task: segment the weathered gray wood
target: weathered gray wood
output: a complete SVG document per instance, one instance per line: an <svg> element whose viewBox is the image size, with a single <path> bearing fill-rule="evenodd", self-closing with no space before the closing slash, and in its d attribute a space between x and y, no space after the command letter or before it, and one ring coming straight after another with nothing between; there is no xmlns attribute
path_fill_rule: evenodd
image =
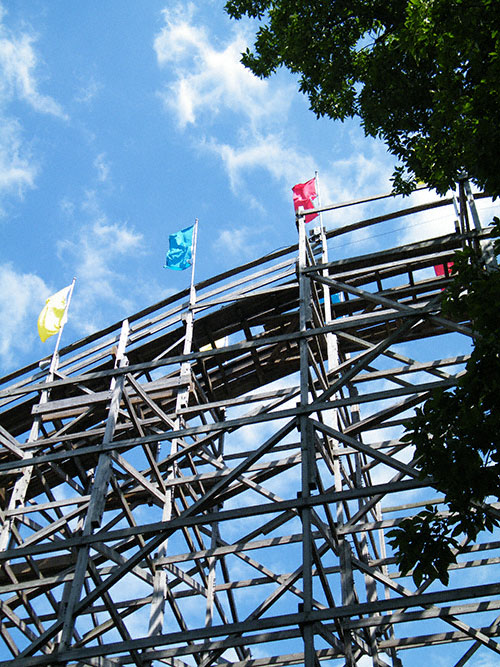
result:
<svg viewBox="0 0 500 667"><path fill-rule="evenodd" d="M404 305L380 295L374 294L331 278L325 278L324 276L314 275L313 279L317 281L333 287L340 291L348 292L356 295L366 300L389 308L393 308L407 313L411 313L418 309L421 309L421 306L417 307ZM473 332L470 328L462 326L452 321L442 317L433 315L429 315L429 319L431 319L438 324L443 326L451 331L456 331L474 338Z"/></svg>
<svg viewBox="0 0 500 667"><path fill-rule="evenodd" d="M9 432L0 425L0 444L11 452L16 458L21 459L25 458L26 455L20 447L16 439L11 436Z"/></svg>
<svg viewBox="0 0 500 667"><path fill-rule="evenodd" d="M281 625L286 626L295 625L304 619L304 613L293 613L272 618L261 618L243 623L202 628L186 633L171 633L156 637L138 639L131 642L114 642L104 647L87 647L83 649L72 648L72 653L63 653L59 654L59 660L78 659L99 655L107 652L116 653L127 651L132 647L143 650L149 647L172 644L190 639L194 641L198 639L250 632L274 628L278 618ZM321 622L343 617L349 617L366 614L370 614L374 611L396 610L408 606L408 598L396 598L389 600L380 600L375 603L356 604L351 607L340 607L333 609L313 610L309 616L312 620ZM500 584L493 584L471 588L455 589L412 596L412 603L419 606L426 606L455 599L455 600L483 597L488 598L500 592ZM53 656L25 657L25 667L49 664ZM12 667L8 663L1 661L0 667ZM491 639L485 637L485 641L495 644Z"/></svg>
<svg viewBox="0 0 500 667"><path fill-rule="evenodd" d="M105 505L105 500L111 472L111 461L109 453L104 451L100 456L83 529L83 534L88 535L100 525ZM69 646L73 632L75 613L75 608L80 597L85 577L85 573L89 563L89 548L81 548L78 553L78 558L75 570L75 575L67 603L61 618L62 628L60 643L64 649ZM110 407L104 435L103 444L111 444L116 424L121 397L124 377L122 376L116 380L112 379ZM122 327L119 344L116 354L116 365L127 365L128 361L125 355L125 349L128 341L129 327L128 321L125 320Z"/></svg>
<svg viewBox="0 0 500 667"><path fill-rule="evenodd" d="M0 601L10 613L0 625L0 644L18 665L76 663L107 667L164 660L181 667L185 655L200 665L316 664L325 658L354 663L370 656L374 665L384 665L383 652L389 652L395 667L400 650L468 639L473 645L499 652L492 629L479 618L499 608L500 590L486 573L486 586L459 587L465 572L493 572L500 559L500 543L470 544L450 571L451 587L413 590L404 581L384 540L386 531L427 503L442 501L418 474L401 439L401 421L435 388L452 388L468 359L468 323L451 324L440 313L441 290L450 279L433 276L433 265L451 261L454 249L487 233L448 236L356 257L329 260L326 240L434 208L431 203L357 222L308 240L303 224L299 243L200 283L182 292L131 316L127 366L111 368L118 341L117 324L63 349L60 368L51 376L31 365L0 380L0 475L6 496L0 495L0 513L8 548L1 552ZM443 359L438 338L425 348L418 343L427 336L444 336L451 330L464 339L463 354ZM448 631L421 636L414 630L425 618L449 625ZM110 382L123 385L120 401L115 401L112 434L108 423ZM135 612L152 615L149 637L136 633ZM202 345L229 335L225 348L200 351ZM200 606L199 622L185 611L198 599ZM330 305L329 293L341 290L347 300ZM256 660L249 652L254 644L270 657ZM141 593L121 588L130 581L141 582ZM288 615L279 615L279 605L291 606ZM330 649L315 650L314 637L325 645ZM49 391L41 405L37 406L38 395ZM383 589L388 599L376 599Z"/></svg>

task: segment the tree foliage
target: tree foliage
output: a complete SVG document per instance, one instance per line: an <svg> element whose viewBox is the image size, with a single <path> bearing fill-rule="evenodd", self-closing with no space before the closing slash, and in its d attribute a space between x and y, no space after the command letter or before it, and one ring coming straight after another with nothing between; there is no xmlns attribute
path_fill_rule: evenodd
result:
<svg viewBox="0 0 500 667"><path fill-rule="evenodd" d="M443 493L449 514L439 514L436 507L428 506L415 517L405 519L398 527L388 533L402 571L407 572L414 568L413 577L417 585L425 578L438 578L444 583L448 583L448 566L455 562L457 551L484 529L491 530L500 523L500 514L489 506L490 502L500 500L500 312L497 306L500 301L500 270L485 263L484 256L479 249L468 248L455 254L454 278L443 299L443 312L455 320L471 319L475 340L475 345L465 370L452 390L436 390L406 425L406 435L402 438L415 446L416 466L424 477L432 477L434 487ZM494 233L497 237L500 233L500 219L494 218ZM500 253L500 243L495 241L495 254Z"/></svg>
<svg viewBox="0 0 500 667"><path fill-rule="evenodd" d="M396 190L409 192L417 180L422 180L443 193L454 185L464 170L477 185L493 194L500 194L500 173L497 147L500 143L500 3L496 0L299 0L227 0L226 10L231 17L238 19L246 15L260 21L254 47L243 54L242 62L260 77L268 77L282 65L299 76L299 89L308 96L311 108L317 115L343 120L357 115L368 135L381 138L400 162L394 176Z"/></svg>

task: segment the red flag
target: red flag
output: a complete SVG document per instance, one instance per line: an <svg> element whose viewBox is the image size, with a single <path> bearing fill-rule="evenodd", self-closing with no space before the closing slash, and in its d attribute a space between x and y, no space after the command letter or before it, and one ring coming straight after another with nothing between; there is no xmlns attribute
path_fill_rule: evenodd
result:
<svg viewBox="0 0 500 667"><path fill-rule="evenodd" d="M295 211L297 211L299 207L303 207L306 210L314 208L314 205L312 200L317 198L315 180L314 178L305 183L295 185L292 189L293 195L293 199ZM305 223L309 222L318 216L318 212L313 214L309 214L305 216Z"/></svg>
<svg viewBox="0 0 500 667"><path fill-rule="evenodd" d="M436 276L442 276L446 273L444 264L440 264L442 265L435 265L434 268ZM453 264L453 262L448 262L447 265L448 273L451 275Z"/></svg>

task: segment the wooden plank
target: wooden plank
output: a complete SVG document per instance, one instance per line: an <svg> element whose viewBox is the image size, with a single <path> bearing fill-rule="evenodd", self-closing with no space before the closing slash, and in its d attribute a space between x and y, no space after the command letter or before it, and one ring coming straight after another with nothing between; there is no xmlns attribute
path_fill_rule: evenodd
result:
<svg viewBox="0 0 500 667"><path fill-rule="evenodd" d="M18 459L24 459L26 455L24 451L20 447L18 441L5 429L0 425L0 444L4 447L10 452Z"/></svg>
<svg viewBox="0 0 500 667"><path fill-rule="evenodd" d="M44 404L33 405L32 414L43 414L49 412L55 413L62 410L80 407L87 407L97 403L103 403L107 402L111 399L112 393L111 391L105 391L88 395L76 396L66 399L62 399L55 401L50 401Z"/></svg>
<svg viewBox="0 0 500 667"><path fill-rule="evenodd" d="M107 403L111 398L112 392L109 390L105 391L85 394L55 401L48 401L47 403L34 405L32 409L32 415L50 413L55 414L60 411L67 411L69 415L74 408L87 408L99 403ZM177 378L172 378L166 377L141 385L142 390L151 395L163 394L165 389L172 389L187 385L185 380ZM133 389L129 394L132 401L138 401L138 395Z"/></svg>
<svg viewBox="0 0 500 667"><path fill-rule="evenodd" d="M366 291L336 280L319 275L314 275L313 279L319 282L326 284L335 288L339 291L348 292L366 300L389 308L393 308L407 313L415 312L416 309L421 309L421 306L406 305L380 295ZM474 338L475 336L471 329L458 324L441 316L429 315L429 319L451 331L455 331Z"/></svg>
<svg viewBox="0 0 500 667"><path fill-rule="evenodd" d="M137 639L130 642L113 642L106 645L81 648L73 648L68 652L61 651L58 655L58 660L79 660L108 653L120 654L133 648L140 650L173 644L238 634L256 632L275 629L278 620L280 627L295 626L304 621L304 613L293 613L274 617L257 619L240 623L227 624L192 630L185 632L174 632L154 637ZM339 618L349 618L360 615L370 615L377 612L407 608L409 600L405 598L395 598L388 600L380 600L374 603L363 603L350 606L315 610L308 615L315 622L323 622ZM465 599L484 598L488 599L500 593L500 583L466 588L438 591L412 596L411 602L415 605L422 606L434 605L452 599L458 600ZM50 664L54 656L28 656L24 658L23 667L32 667ZM9 662L0 661L0 667L10 667ZM496 642L484 637L489 644L496 645Z"/></svg>

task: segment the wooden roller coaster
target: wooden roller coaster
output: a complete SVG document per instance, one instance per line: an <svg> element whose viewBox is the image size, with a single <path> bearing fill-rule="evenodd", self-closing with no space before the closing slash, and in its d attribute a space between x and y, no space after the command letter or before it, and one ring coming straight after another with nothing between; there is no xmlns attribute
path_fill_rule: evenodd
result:
<svg viewBox="0 0 500 667"><path fill-rule="evenodd" d="M480 227L472 195L463 182L456 199L456 231L448 235L352 257L328 260L328 240L344 240L361 229L372 231L389 220L417 220L422 213L454 202L441 199L328 231L304 225L302 212L296 217L300 242L203 282L62 349L52 365L35 363L0 379L0 665L89 665L97 667L175 665L258 667L294 665L401 665L413 650L426 659L440 645L455 645L450 664L464 665L478 650L499 660L498 624L500 542L488 535L478 544L469 544L451 570L448 588L436 582L416 586L398 571L384 534L429 502L439 505L443 497L415 470L411 444L401 439L404 419L438 387L452 387L468 358L471 336L470 323L447 320L439 309L454 251L466 244L481 244L489 231Z"/></svg>

